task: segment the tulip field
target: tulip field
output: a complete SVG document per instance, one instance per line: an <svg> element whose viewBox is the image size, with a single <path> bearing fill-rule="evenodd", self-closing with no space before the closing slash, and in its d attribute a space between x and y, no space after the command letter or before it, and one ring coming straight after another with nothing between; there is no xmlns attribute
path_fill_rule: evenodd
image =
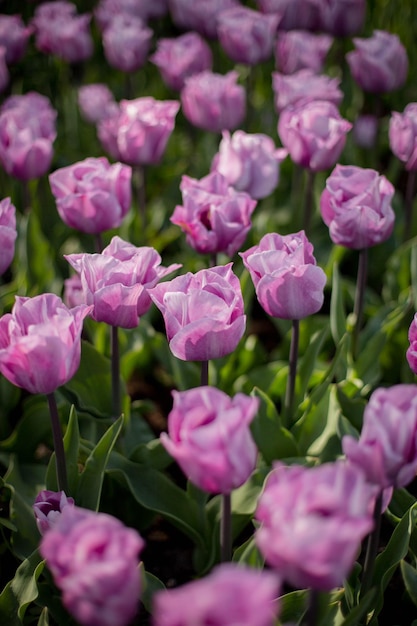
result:
<svg viewBox="0 0 417 626"><path fill-rule="evenodd" d="M415 43L417 6L413 0L10 0L0 6L0 620L1 626L417 626L417 49Z"/></svg>

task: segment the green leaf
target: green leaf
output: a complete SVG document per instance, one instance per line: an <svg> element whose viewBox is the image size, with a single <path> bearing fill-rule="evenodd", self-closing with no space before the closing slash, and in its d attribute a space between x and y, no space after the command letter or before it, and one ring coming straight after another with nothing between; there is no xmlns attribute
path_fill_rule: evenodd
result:
<svg viewBox="0 0 417 626"><path fill-rule="evenodd" d="M308 385L314 370L316 366L319 354L325 340L328 334L328 328L326 327L311 337L309 345L301 359L299 360L297 373L298 383L296 391L301 403L304 397L307 392Z"/></svg>
<svg viewBox="0 0 417 626"><path fill-rule="evenodd" d="M377 594L376 589L372 589L361 599L360 603L350 610L348 616L344 618L340 615L340 619L336 619L335 626L358 626L362 623L362 619L373 606L373 603Z"/></svg>
<svg viewBox="0 0 417 626"><path fill-rule="evenodd" d="M280 599L280 604L281 608L280 613L280 621L283 625L288 622L298 623L304 615L306 609L308 594L308 590L298 590L284 595Z"/></svg>
<svg viewBox="0 0 417 626"><path fill-rule="evenodd" d="M99 506L104 476L110 456L116 441L121 431L124 421L124 416L120 416L105 433L89 455L86 461L82 472L79 478L75 500L79 506L91 509L97 511Z"/></svg>
<svg viewBox="0 0 417 626"><path fill-rule="evenodd" d="M79 473L79 433L77 413L73 405L71 409L67 428L63 439L64 445L68 479L68 495L73 496L77 493ZM56 472L56 458L54 453L51 457L48 467L46 478L46 487L51 490L58 491Z"/></svg>
<svg viewBox="0 0 417 626"><path fill-rule="evenodd" d="M340 409L337 401L336 394L335 385L331 385L325 392L319 403L311 408L310 411L305 413L301 422L297 423L295 430L295 434L297 438L300 451L305 454L318 456L322 453L330 439L337 434L340 414Z"/></svg>
<svg viewBox="0 0 417 626"><path fill-rule="evenodd" d="M38 551L37 550L21 563L16 572L14 578L5 587L0 596L0 623L9 626L21 626L27 608L38 596L37 581L44 568L44 564Z"/></svg>
<svg viewBox="0 0 417 626"><path fill-rule="evenodd" d="M254 537L252 536L245 542L239 547L235 549L233 556L233 561L241 564L245 564L258 569L262 569L264 566L264 559L257 546Z"/></svg>
<svg viewBox="0 0 417 626"><path fill-rule="evenodd" d="M35 289L37 293L54 291L52 287L55 277L53 258L52 252L50 244L43 234L37 217L34 211L30 211L27 219L26 234L26 247L27 261L25 267L27 275L29 286Z"/></svg>
<svg viewBox="0 0 417 626"><path fill-rule="evenodd" d="M49 612L46 606L42 611L38 621L37 626L49 626Z"/></svg>
<svg viewBox="0 0 417 626"><path fill-rule="evenodd" d="M330 306L330 328L333 339L336 345L338 345L342 338L346 333L346 316L343 297L342 283L339 272L338 265L334 264L333 269L332 286Z"/></svg>
<svg viewBox="0 0 417 626"><path fill-rule="evenodd" d="M154 593L166 590L166 588L162 581L152 574L144 569L142 563L141 564L142 573L144 581L144 585L141 597L141 601L149 613L153 612L152 611L152 607L153 597Z"/></svg>
<svg viewBox="0 0 417 626"><path fill-rule="evenodd" d="M367 341L366 345L357 358L355 365L355 377L363 381L364 386L369 385L370 387L376 384L380 379L381 375L380 354L387 340L386 334L382 332L376 334Z"/></svg>
<svg viewBox="0 0 417 626"><path fill-rule="evenodd" d="M401 564L401 571L405 586L408 593L413 603L417 606L417 570L404 560L402 560L400 566Z"/></svg>

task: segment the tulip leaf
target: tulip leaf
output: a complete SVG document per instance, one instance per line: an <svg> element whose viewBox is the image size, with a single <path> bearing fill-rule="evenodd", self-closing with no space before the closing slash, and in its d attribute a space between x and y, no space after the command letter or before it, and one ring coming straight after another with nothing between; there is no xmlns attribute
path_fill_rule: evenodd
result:
<svg viewBox="0 0 417 626"><path fill-rule="evenodd" d="M252 536L245 542L240 546L234 550L233 557L233 561L241 564L245 564L258 569L262 569L264 566L264 559L257 546L254 537Z"/></svg>
<svg viewBox="0 0 417 626"><path fill-rule="evenodd" d="M68 495L73 497L77 490L79 471L79 444L80 440L79 436L78 417L74 406L72 406L70 412L68 424L65 433L63 441L64 445L68 482ZM54 453L51 457L48 467L46 477L46 488L56 492L58 488L56 470L56 457Z"/></svg>
<svg viewBox="0 0 417 626"><path fill-rule="evenodd" d="M301 402L307 392L308 385L314 370L317 364L319 353L328 334L328 328L325 326L322 330L314 334L311 338L308 346L304 354L300 360L297 367L298 371L297 372L298 384L296 388L297 393Z"/></svg>
<svg viewBox="0 0 417 626"><path fill-rule="evenodd" d="M416 568L411 566L409 563L402 559L401 564L401 571L405 586L408 593L413 603L417 606L417 572Z"/></svg>
<svg viewBox="0 0 417 626"><path fill-rule="evenodd" d="M0 595L0 623L9 626L22 626L25 613L29 605L38 598L38 594L37 581L44 568L44 564L38 551L36 550L26 559L22 562L16 571L14 578L5 587Z"/></svg>
<svg viewBox="0 0 417 626"><path fill-rule="evenodd" d="M99 506L104 476L105 472L111 452L121 431L124 421L124 416L121 416L105 433L89 455L85 463L81 474L79 480L75 498L77 505L97 511Z"/></svg>
<svg viewBox="0 0 417 626"><path fill-rule="evenodd" d="M337 346L346 332L346 316L344 304L342 282L339 271L338 264L334 264L333 266L332 287L330 305L330 328L333 339Z"/></svg>
<svg viewBox="0 0 417 626"><path fill-rule="evenodd" d="M49 612L47 608L45 607L42 611L38 621L37 626L49 626Z"/></svg>
<svg viewBox="0 0 417 626"><path fill-rule="evenodd" d="M53 285L55 278L54 266L51 245L42 233L38 218L32 210L28 216L26 230L26 249L27 259L25 265L25 269L27 276L29 291L36 289L37 293L54 291Z"/></svg>
<svg viewBox="0 0 417 626"><path fill-rule="evenodd" d="M280 598L280 623L284 624L290 622L298 624L305 613L308 594L308 590L298 590L286 594Z"/></svg>
<svg viewBox="0 0 417 626"><path fill-rule="evenodd" d="M143 569L143 564L141 563L142 574L144 581L144 587L141 596L141 601L146 609L150 614L152 611L152 607L153 597L154 593L165 590L166 588L162 581L154 575L147 571Z"/></svg>
<svg viewBox="0 0 417 626"><path fill-rule="evenodd" d="M335 626L360 626L364 617L367 613L372 607L376 596L376 589L370 589L367 593L356 606L350 609L348 616L344 617L340 614L336 617Z"/></svg>

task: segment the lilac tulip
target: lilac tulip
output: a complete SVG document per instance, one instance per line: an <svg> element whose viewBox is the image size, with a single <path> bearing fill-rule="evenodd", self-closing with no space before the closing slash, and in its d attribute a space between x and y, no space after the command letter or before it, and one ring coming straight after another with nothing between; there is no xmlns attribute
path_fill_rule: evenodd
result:
<svg viewBox="0 0 417 626"><path fill-rule="evenodd" d="M83 117L88 123L96 124L103 119L117 113L118 107L113 95L107 85L100 83L95 83L82 86L78 90L78 106Z"/></svg>
<svg viewBox="0 0 417 626"><path fill-rule="evenodd" d="M378 119L375 115L369 114L361 114L356 117L352 131L353 138L356 144L362 148L367 149L372 149L376 143L378 132Z"/></svg>
<svg viewBox="0 0 417 626"><path fill-rule="evenodd" d="M127 328L134 328L138 325L139 317L145 314L152 304L147 291L153 287L164 277L182 266L178 264L173 264L168 267L161 266L161 258L155 249L148 247L137 247L115 236L101 254L73 254L64 256L81 277L84 302L92 306L91 317L97 321L104 322L112 326Z"/></svg>
<svg viewBox="0 0 417 626"><path fill-rule="evenodd" d="M0 17L0 46L5 47L5 60L8 65L19 62L25 54L29 38L32 32L32 28L25 25L20 15L10 15L2 14Z"/></svg>
<svg viewBox="0 0 417 626"><path fill-rule="evenodd" d="M115 16L120 15L124 15L136 17L142 19L146 24L149 19L162 17L168 12L168 0L152 0L152 2L147 2L135 0L99 0L94 11L94 16L100 30L104 32L107 27Z"/></svg>
<svg viewBox="0 0 417 626"><path fill-rule="evenodd" d="M154 599L154 626L194 626L198 624L212 624L218 626L274 626L279 612L278 598L280 586L280 578L273 572L246 567L236 563L225 563L216 567L210 574L199 580L194 581L177 588L155 593Z"/></svg>
<svg viewBox="0 0 417 626"><path fill-rule="evenodd" d="M343 118L334 104L327 101L316 100L284 109L281 113L278 124L278 134L284 146L288 151L293 162L313 172L325 170L333 166L339 158L343 150L346 140L346 135L353 125Z"/></svg>
<svg viewBox="0 0 417 626"><path fill-rule="evenodd" d="M272 54L275 35L280 18L273 14L263 14L246 7L238 6L221 12L218 17L217 28L219 41L228 56L236 62L251 65L255 65L270 58Z"/></svg>
<svg viewBox="0 0 417 626"><path fill-rule="evenodd" d="M391 206L391 202L395 191L393 186L385 177L374 170L361 168L357 166L345 166L338 164L328 178L320 200L320 209L323 220L328 227L331 239L336 244L355 249L364 249L381 243L390 237L394 226L395 215Z"/></svg>
<svg viewBox="0 0 417 626"><path fill-rule="evenodd" d="M404 163L407 170L417 170L417 103L412 102L405 107L403 113L393 112L392 113L389 125L389 141L392 152Z"/></svg>
<svg viewBox="0 0 417 626"><path fill-rule="evenodd" d="M316 260L313 254L313 247L305 235L304 230L298 233L282 236L275 233L266 234L261 240L259 244L252 247L240 255L253 281L259 303L269 315L284 319L299 320L319 311L322 306L324 299L323 291L326 283L326 277L324 271L316 265Z"/></svg>
<svg viewBox="0 0 417 626"><path fill-rule="evenodd" d="M11 96L4 102L0 110L0 162L7 173L21 180L25 181L40 177L49 170L53 155L53 143L56 137L56 131L55 122L57 114L46 97L33 91L22 95Z"/></svg>
<svg viewBox="0 0 417 626"><path fill-rule="evenodd" d="M413 373L417 375L417 312L414 316L409 328L408 334L409 346L406 353L406 357L410 368Z"/></svg>
<svg viewBox="0 0 417 626"><path fill-rule="evenodd" d="M0 275L4 274L13 261L15 250L15 242L17 237L16 222L16 211L15 207L11 202L10 198L6 198L0 201Z"/></svg>
<svg viewBox="0 0 417 626"><path fill-rule="evenodd" d="M189 32L175 38L163 38L158 40L156 52L150 57L150 61L159 68L162 78L166 85L172 89L178 91L182 89L185 83L185 79L193 75L212 68L212 53L210 48L206 41L197 33L193 32Z"/></svg>
<svg viewBox="0 0 417 626"><path fill-rule="evenodd" d="M74 506L74 499L66 496L65 492L62 491L58 492L47 490L42 490L36 497L33 507L35 517L39 532L43 535L55 526L63 510L67 506Z"/></svg>
<svg viewBox="0 0 417 626"><path fill-rule="evenodd" d="M78 15L76 5L65 0L56 0L52 2L44 2L36 8L32 22L35 32L35 44L37 49L47 54L53 54L71 63L81 62L91 57L93 53L93 42L90 30L91 14Z"/></svg>
<svg viewBox="0 0 417 626"><path fill-rule="evenodd" d="M345 435L342 440L343 450L350 464L359 467L366 475L368 481L382 490L389 487L399 488L407 485L415 478L417 471L417 385L398 384L388 388L378 388L371 396L365 409L361 434L358 440L349 435Z"/></svg>
<svg viewBox="0 0 417 626"><path fill-rule="evenodd" d="M232 71L223 75L208 71L204 71L186 79L184 88L181 93L181 99L184 115L192 124L204 130L219 132L226 129L230 130L240 125L245 117L246 107L246 97L244 88L237 84L238 72Z"/></svg>
<svg viewBox="0 0 417 626"><path fill-rule="evenodd" d="M118 113L101 120L98 125L98 135L103 146L113 158L120 160L131 165L143 165L158 164L161 160L167 144L175 125L175 119L180 106L179 102L172 100L159 101L151 97L143 97L132 100L121 100Z"/></svg>
<svg viewBox="0 0 417 626"><path fill-rule="evenodd" d="M216 254L223 251L231 258L241 247L251 226L251 215L257 203L246 193L238 192L228 185L227 181L219 172L214 172L199 180L183 175L180 188L182 192L183 204L176 207L170 221L179 226L186 234L188 244L200 254Z"/></svg>
<svg viewBox="0 0 417 626"><path fill-rule="evenodd" d="M55 198L58 212L61 218L67 226L86 233L97 234L109 229L119 227L130 208L131 198L131 167L120 163L110 164L105 157L95 158L91 157L74 164L58 169L50 175L49 180L52 192Z"/></svg>
<svg viewBox="0 0 417 626"><path fill-rule="evenodd" d="M6 48L0 45L0 93L5 91L10 81L10 76L8 68L6 61Z"/></svg>
<svg viewBox="0 0 417 626"><path fill-rule="evenodd" d="M153 33L151 29L147 27L141 19L137 17L122 13L122 14L115 16L105 30L102 38L105 57L111 66L125 72L132 72L137 70L145 64L148 54Z"/></svg>
<svg viewBox="0 0 417 626"><path fill-rule="evenodd" d="M93 307L82 305L69 310L59 297L51 293L45 293L32 298L17 296L12 311L0 318L0 372L13 384L35 394L39 393L50 394L70 380L79 367L81 351L81 336L83 321Z"/></svg>
<svg viewBox="0 0 417 626"><path fill-rule="evenodd" d="M285 149L277 149L271 137L263 134L250 134L238 129L232 135L227 131L223 131L218 153L214 157L211 167L211 171L217 171L238 191L243 191L249 194L252 198L259 199L266 197L272 193L279 183L279 165L286 157L288 153Z"/></svg>
<svg viewBox="0 0 417 626"><path fill-rule="evenodd" d="M287 31L279 31L275 49L275 60L277 69L283 74L293 74L300 70L307 69L319 75L322 72L326 57L333 43L333 37L326 34L314 34L307 31L299 30Z"/></svg>
<svg viewBox="0 0 417 626"><path fill-rule="evenodd" d="M281 17L279 28L286 31L299 29L306 30L316 30L319 26L320 13L318 0L256 0L260 10L265 13L276 13Z"/></svg>
<svg viewBox="0 0 417 626"><path fill-rule="evenodd" d="M135 529L125 527L118 519L104 513L98 513L75 506L65 506L56 524L43 537L40 546L40 552L52 574L55 583L62 593L62 603L81 626L128 626L138 611L141 591L141 577L138 560L145 543Z"/></svg>
<svg viewBox="0 0 417 626"><path fill-rule="evenodd" d="M349 52L346 56L353 78L364 91L375 93L384 93L398 89L405 83L408 72L408 59L406 51L398 36L385 31L375 30L370 38L353 38L355 49Z"/></svg>
<svg viewBox="0 0 417 626"><path fill-rule="evenodd" d="M84 298L82 284L80 276L77 273L69 278L64 280L64 287L63 300L65 304L68 308L72 308L79 305L84 303Z"/></svg>
<svg viewBox="0 0 417 626"><path fill-rule="evenodd" d="M278 113L282 111L287 107L318 100L330 102L337 106L340 104L343 98L343 93L340 88L340 80L336 78L331 78L326 75L317 75L310 69L302 69L290 75L287 75L276 72L272 73L273 89L275 96L275 106Z"/></svg>
<svg viewBox="0 0 417 626"><path fill-rule="evenodd" d="M319 15L320 29L337 37L350 37L359 33L362 29L364 25L366 13L366 0L319 0Z"/></svg>
<svg viewBox="0 0 417 626"><path fill-rule="evenodd" d="M255 469L257 457L257 448L251 434L249 426L257 411L259 403L258 399L240 393L232 398L214 387L203 386L182 392L173 391L174 405L168 417L168 432L160 435L161 442L170 455L175 459L188 479L201 489L209 493L229 494L244 483Z"/></svg>
<svg viewBox="0 0 417 626"><path fill-rule="evenodd" d="M179 359L186 360L205 361L225 356L233 352L244 334L246 323L242 293L238 278L232 271L232 263L199 271L195 274L189 273L158 285L148 293L163 315L168 339L171 351Z"/></svg>
<svg viewBox="0 0 417 626"><path fill-rule="evenodd" d="M175 25L184 30L193 30L210 39L216 39L217 35L217 21L219 16L222 11L239 5L238 0L206 0L198 2L194 0L168 0L171 16Z"/></svg>
<svg viewBox="0 0 417 626"><path fill-rule="evenodd" d="M357 468L342 461L314 467L288 466L277 463L267 479L257 507L256 518L262 524L255 534L256 543L269 565L289 583L298 588L310 588L320 591L327 591L340 586L351 571L362 540L373 529L372 503L375 499L376 489L367 483L363 473Z"/></svg>

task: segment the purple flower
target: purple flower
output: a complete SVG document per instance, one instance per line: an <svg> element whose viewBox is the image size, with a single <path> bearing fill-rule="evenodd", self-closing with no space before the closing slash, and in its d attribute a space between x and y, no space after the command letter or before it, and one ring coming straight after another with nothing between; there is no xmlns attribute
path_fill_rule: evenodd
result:
<svg viewBox="0 0 417 626"><path fill-rule="evenodd" d="M369 114L361 114L355 119L352 132L355 143L362 148L367 149L371 149L375 146L378 133L378 119L375 115Z"/></svg>
<svg viewBox="0 0 417 626"><path fill-rule="evenodd" d="M180 106L179 102L172 100L159 101L151 97L143 97L132 100L121 100L118 113L101 120L98 125L98 134L103 146L113 158L120 160L131 165L141 165L158 164L161 160L167 144L175 125L175 118Z"/></svg>
<svg viewBox="0 0 417 626"><path fill-rule="evenodd" d="M399 488L407 485L415 478L417 471L417 386L401 384L386 388L379 388L371 396L365 409L362 430L358 441L351 436L345 435L342 440L343 450L349 463L360 468L366 475L368 482L378 486L380 490L390 487Z"/></svg>
<svg viewBox="0 0 417 626"><path fill-rule="evenodd" d="M81 62L91 57L93 52L93 42L90 31L91 14L78 15L76 5L65 0L56 0L52 2L45 2L36 8L32 24L35 30L35 43L37 48L44 53L55 55L71 63Z"/></svg>
<svg viewBox="0 0 417 626"><path fill-rule="evenodd" d="M342 153L346 139L346 135L353 125L343 118L334 104L327 101L316 100L284 109L281 113L278 124L278 134L284 146L288 151L293 162L314 172L325 170L334 165Z"/></svg>
<svg viewBox="0 0 417 626"><path fill-rule="evenodd" d="M177 206L171 218L171 222L180 226L187 236L187 243L198 252L204 254L212 254L223 252L232 257L241 247L251 226L250 217L257 203L246 193L238 192L228 185L227 181L219 172L214 172L198 181L186 176L182 177L181 188L183 200L183 206Z"/></svg>
<svg viewBox="0 0 417 626"><path fill-rule="evenodd" d="M353 38L355 49L349 52L346 56L353 78L364 91L375 93L383 93L395 90L402 86L406 81L408 70L408 60L406 51L397 35L382 30L375 30L370 38Z"/></svg>
<svg viewBox="0 0 417 626"><path fill-rule="evenodd" d="M146 313L152 304L147 291L156 285L159 280L182 266L176 263L167 267L160 266L161 258L155 249L148 247L137 247L115 236L101 254L73 254L64 256L81 277L84 302L92 306L91 317L97 321L101 321L111 325L126 328L135 328L138 323L138 318Z"/></svg>
<svg viewBox="0 0 417 626"><path fill-rule="evenodd" d="M230 58L236 62L251 65L255 65L270 58L272 54L274 40L277 27L280 19L277 15L260 13L247 7L238 6L220 12L218 17L217 28L220 44Z"/></svg>
<svg viewBox="0 0 417 626"><path fill-rule="evenodd" d="M211 171L216 171L223 175L229 184L239 191L247 192L252 198L261 199L271 194L277 186L279 181L279 165L286 157L288 153L285 149L277 149L271 137L263 134L250 134L238 129L232 135L227 131L223 131L218 153L214 157L211 167Z"/></svg>
<svg viewBox="0 0 417 626"><path fill-rule="evenodd" d="M318 75L322 72L325 60L333 41L333 37L325 34L314 34L307 31L299 30L287 31L279 31L275 49L275 59L277 69L283 74L292 74L304 69L308 69ZM279 89L277 86L278 95L279 97Z"/></svg>
<svg viewBox="0 0 417 626"><path fill-rule="evenodd" d="M69 310L59 297L51 293L45 293L31 298L17 296L11 313L3 315L0 319L0 372L13 384L35 394L39 393L50 394L73 377L79 366L81 351L81 336L83 320L91 311L91 307L83 305Z"/></svg>
<svg viewBox="0 0 417 626"><path fill-rule="evenodd" d="M58 212L65 224L82 232L96 234L119 226L129 210L131 201L131 167L120 163L110 164L105 157L95 158L91 157L77 163L58 169L50 175L49 180L52 192L55 198Z"/></svg>
<svg viewBox="0 0 417 626"><path fill-rule="evenodd" d="M223 75L214 73L207 70L187 78L181 93L181 99L184 115L192 124L204 130L219 132L226 129L230 130L240 125L245 117L246 109L246 96L244 88L237 84L238 74L235 70Z"/></svg>
<svg viewBox="0 0 417 626"><path fill-rule="evenodd" d="M243 484L255 469L257 457L257 448L251 434L249 426L257 411L259 403L257 398L239 393L232 399L223 392L213 387L204 386L181 392L173 391L174 405L168 417L168 432L160 435L161 442L170 455L175 459L188 479L201 489L210 493L218 493L227 494Z"/></svg>
<svg viewBox="0 0 417 626"><path fill-rule="evenodd" d="M53 155L53 145L56 135L55 121L57 112L52 108L49 99L35 92L29 92L23 95L11 96L4 102L0 110L0 161L7 173L21 180L25 181L40 177L49 170Z"/></svg>
<svg viewBox="0 0 417 626"><path fill-rule="evenodd" d="M408 339L410 343L406 353L406 357L410 368L414 374L417 374L417 313L416 313L410 325L408 333Z"/></svg>
<svg viewBox="0 0 417 626"><path fill-rule="evenodd" d="M389 139L391 150L400 160L404 162L407 170L417 170L417 103L412 102L406 106L402 114L397 112L392 112L389 127Z"/></svg>
<svg viewBox="0 0 417 626"><path fill-rule="evenodd" d="M279 25L280 29L287 31L296 29L311 30L316 30L319 25L319 21L320 17L318 0L257 0L260 10L265 13L275 13L281 16L281 20Z"/></svg>
<svg viewBox="0 0 417 626"><path fill-rule="evenodd" d="M0 46L2 46L6 49L5 60L8 65L19 62L25 54L29 38L32 32L31 27L26 27L20 15L10 15L2 14L0 17Z"/></svg>
<svg viewBox="0 0 417 626"><path fill-rule="evenodd" d="M118 106L110 89L105 84L97 83L82 86L78 90L78 104L82 115L86 121L91 123L96 124L103 119L110 116L118 111Z"/></svg>
<svg viewBox="0 0 417 626"><path fill-rule="evenodd" d="M56 492L48 490L42 490L36 497L33 507L37 525L40 533L43 535L48 531L55 526L63 510L67 506L74 506L74 499L70 497L67 497L64 491Z"/></svg>
<svg viewBox="0 0 417 626"><path fill-rule="evenodd" d="M206 37L212 39L217 39L217 24L218 16L222 11L239 5L238 0L206 0L198 2L194 0L169 0L169 7L172 19L175 24L182 29L187 30L194 30Z"/></svg>
<svg viewBox="0 0 417 626"><path fill-rule="evenodd" d="M84 298L82 284L80 276L77 273L69 278L64 280L64 289L63 300L65 304L68 308L72 308L81 304L84 304Z"/></svg>
<svg viewBox="0 0 417 626"><path fill-rule="evenodd" d="M99 0L94 11L94 16L100 30L104 31L115 16L120 15L128 15L140 18L145 22L152 18L162 17L167 13L168 7L168 0L152 0L152 2L147 2L135 0Z"/></svg>
<svg viewBox="0 0 417 626"><path fill-rule="evenodd" d="M281 74L277 72L272 73L273 89L275 96L275 106L278 113L282 111L287 107L291 105L296 105L318 100L330 102L337 106L340 104L343 98L343 92L339 89L340 80L336 78L331 78L326 75L317 75L310 69L302 69L290 75Z"/></svg>
<svg viewBox="0 0 417 626"><path fill-rule="evenodd" d="M195 274L188 273L158 285L149 292L151 298L160 310L164 318L170 349L175 356L183 360L205 361L226 356L234 351L245 331L246 319L242 294L239 280L232 271L232 263L222 266L201 270Z"/></svg>
<svg viewBox="0 0 417 626"><path fill-rule="evenodd" d="M174 90L179 91L182 89L185 83L185 79L194 74L200 73L205 70L210 70L212 66L212 55L210 47L207 43L198 33L192 32L188 32L178 37L169 39L165 38L158 40L156 52L150 57L150 61L156 65L159 69L163 80L167 86Z"/></svg>
<svg viewBox="0 0 417 626"><path fill-rule="evenodd" d="M52 574L56 586L61 590L63 603L72 616L83 626L127 626L137 613L141 591L140 571L138 565L138 556L145 543L134 529L125 527L118 519L103 513L99 513L73 506L66 506L54 526L44 536L40 545L40 552Z"/></svg>
<svg viewBox="0 0 417 626"><path fill-rule="evenodd" d="M366 482L363 473L358 469L342 461L314 467L292 466L288 467L277 463L267 479L257 507L256 518L262 524L255 534L255 540L267 563L292 585L298 588L310 588L321 591L328 591L341 585L352 568L362 540L372 529L373 525L371 502L375 499L376 490Z"/></svg>
<svg viewBox="0 0 417 626"><path fill-rule="evenodd" d="M7 64L6 63L6 48L0 45L0 94L6 89L8 85L10 80L10 76Z"/></svg>
<svg viewBox="0 0 417 626"><path fill-rule="evenodd" d="M320 199L320 212L325 223L329 228L329 234L334 243L355 249L367 248L378 244L389 238L393 229L395 217L391 204L394 193L394 187L385 177L374 170L361 168L356 166L345 166L338 164L328 178Z"/></svg>
<svg viewBox="0 0 417 626"><path fill-rule="evenodd" d="M103 34L103 45L105 57L111 66L125 72L132 72L137 70L142 67L147 59L153 32L150 28L148 28L140 18L122 13L115 16L108 25Z"/></svg>
<svg viewBox="0 0 417 626"><path fill-rule="evenodd" d="M158 592L154 595L154 626L194 626L198 624L212 624L218 626L273 626L279 612L278 598L280 587L280 578L272 572L246 567L233 563L225 563L216 567L210 574L203 578L174 589Z"/></svg>
<svg viewBox="0 0 417 626"><path fill-rule="evenodd" d="M323 292L326 282L325 272L317 266L313 251L313 247L306 237L304 231L295 234L282 236L275 233L266 234L257 245L240 254L254 284L258 301L267 313L272 316L284 319L301 319L317 312L322 306L324 298Z"/></svg>
<svg viewBox="0 0 417 626"><path fill-rule="evenodd" d="M338 37L349 37L360 32L364 26L366 11L366 0L319 0L320 12L319 20L321 29L326 32Z"/></svg>
<svg viewBox="0 0 417 626"><path fill-rule="evenodd" d="M13 260L15 251L15 241L17 237L16 222L16 210L9 197L8 197L0 201L0 276L8 269Z"/></svg>

